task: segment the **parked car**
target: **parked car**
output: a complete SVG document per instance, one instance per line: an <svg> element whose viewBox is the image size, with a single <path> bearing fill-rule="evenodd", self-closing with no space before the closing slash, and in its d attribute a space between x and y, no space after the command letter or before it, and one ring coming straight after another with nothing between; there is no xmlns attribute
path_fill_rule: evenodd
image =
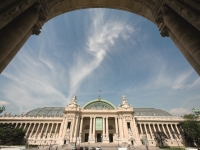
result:
<svg viewBox="0 0 200 150"><path fill-rule="evenodd" d="M83 150L89 150L88 147L83 147Z"/></svg>
<svg viewBox="0 0 200 150"><path fill-rule="evenodd" d="M91 147L90 150L96 150L96 148L95 147Z"/></svg>
<svg viewBox="0 0 200 150"><path fill-rule="evenodd" d="M78 147L78 149L76 150L84 150L83 147Z"/></svg>
<svg viewBox="0 0 200 150"><path fill-rule="evenodd" d="M102 148L100 147L96 147L96 150L102 150Z"/></svg>
<svg viewBox="0 0 200 150"><path fill-rule="evenodd" d="M75 147L75 146L71 149L74 150L78 150L78 147Z"/></svg>

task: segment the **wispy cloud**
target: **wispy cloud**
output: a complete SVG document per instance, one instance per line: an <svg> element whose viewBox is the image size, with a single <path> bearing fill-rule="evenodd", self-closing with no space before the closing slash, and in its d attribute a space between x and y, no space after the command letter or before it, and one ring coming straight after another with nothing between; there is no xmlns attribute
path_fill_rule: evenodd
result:
<svg viewBox="0 0 200 150"><path fill-rule="evenodd" d="M5 101L0 100L0 105L9 105L9 103Z"/></svg>
<svg viewBox="0 0 200 150"><path fill-rule="evenodd" d="M191 110L184 108L175 108L173 109L172 109L168 112L171 113L172 115L183 116L184 114L188 114L191 113Z"/></svg>
<svg viewBox="0 0 200 150"><path fill-rule="evenodd" d="M92 24L90 25L90 29L88 32L87 42L84 51L77 54L76 55L77 59L76 64L74 64L70 70L70 90L69 97L70 99L74 93L75 95L75 93L79 87L82 81L91 74L94 70L98 68L105 57L109 51L113 50L111 47L114 45L116 40L120 37L125 40L129 38L131 33L132 35L134 31L134 29L125 23L121 21L117 20L107 20L106 22L106 18L105 13L103 9L98 9L96 10L91 10L91 14ZM86 56L87 54L87 57L83 57Z"/></svg>

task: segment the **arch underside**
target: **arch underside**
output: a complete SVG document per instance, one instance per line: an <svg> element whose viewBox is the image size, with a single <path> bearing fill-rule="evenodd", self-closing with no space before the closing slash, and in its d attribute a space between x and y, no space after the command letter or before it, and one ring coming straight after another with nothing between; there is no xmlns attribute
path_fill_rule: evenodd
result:
<svg viewBox="0 0 200 150"><path fill-rule="evenodd" d="M82 9L91 8L109 8L122 10L131 12L137 14L146 18L155 23L153 15L153 10L155 10L156 5L154 4L158 2L153 2L157 0L147 0L149 1L143 0L95 0L97 1L91 0L59 0L61 1L55 0L48 0L47 2L48 8L48 12L47 21L57 16L66 12Z"/></svg>

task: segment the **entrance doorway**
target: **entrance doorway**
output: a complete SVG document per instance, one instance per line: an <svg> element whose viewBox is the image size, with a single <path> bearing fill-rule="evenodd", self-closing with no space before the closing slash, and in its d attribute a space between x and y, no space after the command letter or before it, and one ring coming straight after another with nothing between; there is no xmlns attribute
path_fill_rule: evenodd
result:
<svg viewBox="0 0 200 150"><path fill-rule="evenodd" d="M113 142L113 134L109 134L109 142Z"/></svg>
<svg viewBox="0 0 200 150"><path fill-rule="evenodd" d="M102 142L101 135L100 133L97 133L97 142Z"/></svg>
<svg viewBox="0 0 200 150"><path fill-rule="evenodd" d="M88 142L89 133L85 133L85 138L84 142Z"/></svg>
<svg viewBox="0 0 200 150"><path fill-rule="evenodd" d="M134 145L133 139L132 141L131 139L131 144Z"/></svg>
<svg viewBox="0 0 200 150"><path fill-rule="evenodd" d="M64 144L66 144L66 140L64 140Z"/></svg>

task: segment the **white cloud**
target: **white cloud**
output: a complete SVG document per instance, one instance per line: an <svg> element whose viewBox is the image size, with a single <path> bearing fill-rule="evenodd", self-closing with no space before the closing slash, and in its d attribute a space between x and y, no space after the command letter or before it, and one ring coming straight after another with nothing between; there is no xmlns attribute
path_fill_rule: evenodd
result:
<svg viewBox="0 0 200 150"><path fill-rule="evenodd" d="M95 69L99 67L101 63L107 54L107 52L112 50L112 48L111 48L115 43L116 39L120 37L127 40L134 31L134 29L125 23L118 20L109 20L105 21L105 12L101 9L96 9L98 10L93 10L91 11L92 17L92 21L93 21L89 31L87 45L84 52L76 53L76 60L77 60L76 64L71 67L70 72L70 92L68 98L68 99L72 97L72 95L76 92L80 85L82 81L92 73ZM86 51L88 57L84 58L85 54Z"/></svg>
<svg viewBox="0 0 200 150"><path fill-rule="evenodd" d="M191 113L191 110L184 108L175 108L173 109L172 109L168 112L171 113L172 115L183 116L184 114L188 114Z"/></svg>
<svg viewBox="0 0 200 150"><path fill-rule="evenodd" d="M5 101L0 100L0 105L9 105L9 103Z"/></svg>
<svg viewBox="0 0 200 150"><path fill-rule="evenodd" d="M180 89L185 89L190 87L189 83L188 85L183 85L181 84L177 85L179 84L175 85L171 88L175 90Z"/></svg>

